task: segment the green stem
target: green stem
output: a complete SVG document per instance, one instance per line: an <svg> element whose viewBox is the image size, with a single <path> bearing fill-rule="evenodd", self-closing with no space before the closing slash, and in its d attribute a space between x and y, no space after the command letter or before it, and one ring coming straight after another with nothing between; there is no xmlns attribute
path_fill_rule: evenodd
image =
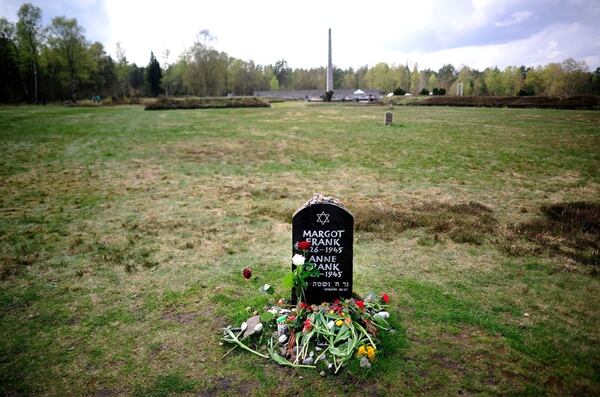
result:
<svg viewBox="0 0 600 397"><path fill-rule="evenodd" d="M375 345L367 331L359 324L357 323L356 325L365 335L368 339L372 346L375 347Z"/></svg>
<svg viewBox="0 0 600 397"><path fill-rule="evenodd" d="M227 331L230 336L229 340L228 338L223 338L223 340L230 343L234 343L236 344L243 349L253 353L261 357L266 358L268 359L269 357L254 350L250 348L244 344L229 330L227 330Z"/></svg>

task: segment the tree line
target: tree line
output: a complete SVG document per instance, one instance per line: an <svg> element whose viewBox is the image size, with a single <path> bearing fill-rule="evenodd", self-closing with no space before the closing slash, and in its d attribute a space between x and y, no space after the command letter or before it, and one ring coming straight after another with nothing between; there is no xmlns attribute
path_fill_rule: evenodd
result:
<svg viewBox="0 0 600 397"><path fill-rule="evenodd" d="M310 89L325 91L325 67L309 68L291 68L284 59L267 66L232 57L214 47L214 39L208 30L201 31L192 46L170 64L168 50L162 56L162 66L152 51L148 65L139 66L127 60L124 50L118 43L114 60L101 43L87 41L84 29L75 18L54 17L48 26L42 26L42 9L27 2L20 7L16 23L0 16L0 102L44 102L48 100L77 100L83 98L129 97L167 95L220 96L229 95L252 95L254 91ZM334 67L334 87L349 89L367 88L400 94L456 94L458 84L462 84L463 94L476 96L493 95L540 95L561 96L583 94L600 94L600 67L592 72L585 63L569 58L562 62L535 67L511 66L501 69L493 66L480 71L467 66L457 68L448 63L437 70L426 69L420 70L417 66L381 63L370 66L343 69Z"/></svg>

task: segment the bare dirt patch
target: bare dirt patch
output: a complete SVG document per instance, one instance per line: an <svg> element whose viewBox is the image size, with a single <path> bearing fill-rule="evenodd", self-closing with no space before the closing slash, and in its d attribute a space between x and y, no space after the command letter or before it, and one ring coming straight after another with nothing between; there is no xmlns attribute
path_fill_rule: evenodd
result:
<svg viewBox="0 0 600 397"><path fill-rule="evenodd" d="M160 317L164 320L173 321L183 324L188 324L192 322L198 317L198 313L193 312L179 313L170 312L166 312Z"/></svg>

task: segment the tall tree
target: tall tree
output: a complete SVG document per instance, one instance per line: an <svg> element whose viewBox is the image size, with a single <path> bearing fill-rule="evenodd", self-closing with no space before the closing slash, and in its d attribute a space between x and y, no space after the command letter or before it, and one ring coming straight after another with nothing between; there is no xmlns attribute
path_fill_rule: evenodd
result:
<svg viewBox="0 0 600 397"><path fill-rule="evenodd" d="M283 59L276 62L273 67L273 71L278 81L278 85L280 89L289 88L290 83L292 79L292 69L288 65L286 60Z"/></svg>
<svg viewBox="0 0 600 397"><path fill-rule="evenodd" d="M34 97L34 102L38 104L38 84L39 78L38 74L39 64L39 55L42 38L42 27L41 23L42 13L41 9L29 3L24 3L20 8L18 12L19 19L16 26L17 35L22 62L26 65L31 72L32 76Z"/></svg>
<svg viewBox="0 0 600 397"><path fill-rule="evenodd" d="M115 69L117 80L117 85L118 87L117 94L119 97L126 96L130 96L129 74L130 70L130 66L128 63L125 53L125 51L120 42L117 42L115 52L116 50L116 62Z"/></svg>
<svg viewBox="0 0 600 397"><path fill-rule="evenodd" d="M443 88L449 90L452 85L456 79L457 75L456 70L452 64L445 64L439 70L437 75L438 83L442 89Z"/></svg>
<svg viewBox="0 0 600 397"><path fill-rule="evenodd" d="M142 90L144 85L144 67L139 67L134 63L129 67L128 83L131 88L132 94L134 96L140 96Z"/></svg>
<svg viewBox="0 0 600 397"><path fill-rule="evenodd" d="M77 96L77 90L80 84L89 81L91 73L96 66L91 59L88 51L83 29L78 23L76 19L72 19L60 16L53 19L48 29L49 35L48 40L48 44L57 54L65 73L66 78L65 84L68 88L70 99L75 101Z"/></svg>
<svg viewBox="0 0 600 397"><path fill-rule="evenodd" d="M152 96L158 96L160 93L160 87L162 76L160 65L152 51L151 53L150 61L146 69L146 79L148 83L149 87L149 91Z"/></svg>
<svg viewBox="0 0 600 397"><path fill-rule="evenodd" d="M591 93L596 95L600 95L600 67L597 67L591 76L590 79L591 89Z"/></svg>
<svg viewBox="0 0 600 397"><path fill-rule="evenodd" d="M94 42L89 48L89 52L92 59L92 63L95 65L91 77L91 83L94 94L100 94L104 96L112 96L116 95L117 85L116 66L111 56L106 53L102 44L98 42Z"/></svg>
<svg viewBox="0 0 600 397"><path fill-rule="evenodd" d="M26 94L26 87L24 83L20 69L19 53L15 35L16 28L13 23L0 16L0 101L12 102L16 101L19 96L19 84L23 84L24 92Z"/></svg>

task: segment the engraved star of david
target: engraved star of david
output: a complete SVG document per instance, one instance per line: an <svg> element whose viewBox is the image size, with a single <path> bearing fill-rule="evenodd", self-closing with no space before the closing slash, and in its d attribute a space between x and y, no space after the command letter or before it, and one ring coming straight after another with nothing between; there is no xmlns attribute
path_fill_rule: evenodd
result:
<svg viewBox="0 0 600 397"><path fill-rule="evenodd" d="M324 225L327 223L329 223L329 214L328 214L323 211L319 214L317 214L317 223L322 223L320 224Z"/></svg>

